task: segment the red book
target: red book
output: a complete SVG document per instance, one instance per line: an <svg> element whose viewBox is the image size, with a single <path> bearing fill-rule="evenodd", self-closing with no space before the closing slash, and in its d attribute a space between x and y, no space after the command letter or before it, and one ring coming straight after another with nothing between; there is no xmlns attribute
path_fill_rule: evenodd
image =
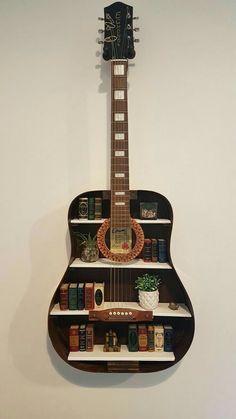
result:
<svg viewBox="0 0 236 419"><path fill-rule="evenodd" d="M138 325L138 335L139 351L147 351L148 345L148 340L147 329L146 325Z"/></svg>
<svg viewBox="0 0 236 419"><path fill-rule="evenodd" d="M71 325L69 331L69 343L70 351L79 351L79 326L77 325Z"/></svg>
<svg viewBox="0 0 236 419"><path fill-rule="evenodd" d="M66 283L62 285L61 284L60 291L60 299L59 303L61 311L62 310L67 310L68 308L68 291L69 285L70 284Z"/></svg>
<svg viewBox="0 0 236 419"><path fill-rule="evenodd" d="M94 308L94 284L92 283L86 283L85 286L85 310L93 310Z"/></svg>
<svg viewBox="0 0 236 419"><path fill-rule="evenodd" d="M94 325L92 324L88 324L86 328L86 351L93 351L94 345Z"/></svg>

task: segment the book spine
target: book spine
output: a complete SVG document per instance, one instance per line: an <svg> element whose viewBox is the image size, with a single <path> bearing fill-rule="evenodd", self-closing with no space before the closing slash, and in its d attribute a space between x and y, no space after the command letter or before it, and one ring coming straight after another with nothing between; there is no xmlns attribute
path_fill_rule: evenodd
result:
<svg viewBox="0 0 236 419"><path fill-rule="evenodd" d="M147 327L144 325L139 325L138 328L138 337L139 351L147 351Z"/></svg>
<svg viewBox="0 0 236 419"><path fill-rule="evenodd" d="M86 328L86 351L91 352L89 351L93 351L94 345L94 326L92 324L88 324Z"/></svg>
<svg viewBox="0 0 236 419"><path fill-rule="evenodd" d="M95 200L95 219L101 219L102 217L102 198L98 197L96 197Z"/></svg>
<svg viewBox="0 0 236 419"><path fill-rule="evenodd" d="M154 331L154 327L153 325L149 325L148 328L148 351L150 352L155 351L155 346Z"/></svg>
<svg viewBox="0 0 236 419"><path fill-rule="evenodd" d="M71 325L69 329L69 345L70 351L78 351L79 349L79 326L75 325Z"/></svg>
<svg viewBox="0 0 236 419"><path fill-rule="evenodd" d="M88 198L84 197L86 198L79 198L79 202L78 217L81 219L88 219Z"/></svg>
<svg viewBox="0 0 236 419"><path fill-rule="evenodd" d="M93 197L89 197L88 200L88 220L94 220L95 218L95 198Z"/></svg>
<svg viewBox="0 0 236 419"><path fill-rule="evenodd" d="M159 325L158 325L156 326L155 327L155 350L158 351L163 351L164 349L164 330L163 326Z"/></svg>
<svg viewBox="0 0 236 419"><path fill-rule="evenodd" d="M146 239L144 240L143 255L143 261L146 262L150 262L152 259L152 252L151 241L150 239Z"/></svg>
<svg viewBox="0 0 236 419"><path fill-rule="evenodd" d="M153 239L151 240L152 250L152 262L156 262L158 261L157 250L157 239Z"/></svg>
<svg viewBox="0 0 236 419"><path fill-rule="evenodd" d="M164 239L158 239L158 258L160 263L164 263L167 262L167 247L166 240Z"/></svg>
<svg viewBox="0 0 236 419"><path fill-rule="evenodd" d="M86 283L85 286L85 309L88 310L93 310L94 308L94 286L89 283Z"/></svg>
<svg viewBox="0 0 236 419"><path fill-rule="evenodd" d="M137 352L138 350L138 338L137 325L133 324L131 324L130 326L129 324L128 335L128 350L131 352Z"/></svg>
<svg viewBox="0 0 236 419"><path fill-rule="evenodd" d="M168 325L167 325L165 326L164 327L164 351L167 352L172 352L173 350L173 330L172 326Z"/></svg>
<svg viewBox="0 0 236 419"><path fill-rule="evenodd" d="M60 288L60 298L59 305L61 310L67 310L68 308L68 290L69 284L63 284Z"/></svg>
<svg viewBox="0 0 236 419"><path fill-rule="evenodd" d="M78 289L78 310L83 310L85 308L84 299L84 284L79 284Z"/></svg>
<svg viewBox="0 0 236 419"><path fill-rule="evenodd" d="M97 309L103 308L104 304L104 283L95 283L94 288L94 308Z"/></svg>
<svg viewBox="0 0 236 419"><path fill-rule="evenodd" d="M84 324L80 326L79 331L79 350L82 351L86 351L86 327Z"/></svg>
<svg viewBox="0 0 236 419"><path fill-rule="evenodd" d="M73 284L75 283L71 284L70 283L69 290L69 310L76 310L77 308L77 284Z"/></svg>

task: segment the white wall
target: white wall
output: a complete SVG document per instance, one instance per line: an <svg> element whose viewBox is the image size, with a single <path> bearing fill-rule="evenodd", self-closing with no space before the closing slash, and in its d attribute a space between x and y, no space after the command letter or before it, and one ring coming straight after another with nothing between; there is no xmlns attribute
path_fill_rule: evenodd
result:
<svg viewBox="0 0 236 419"><path fill-rule="evenodd" d="M69 248L67 232L67 211L70 201L84 190L108 188L108 111L109 67L96 53L100 48L95 42L100 24L96 18L103 13L104 1L60 0L0 0L0 67L1 203L1 347L0 419L14 419L63 418L67 417L115 419L122 418L210 419L235 418L236 411L234 383L235 373L235 299L234 251L235 193L235 66L236 4L234 0L136 0L131 3L139 17L141 43L137 47L137 56L129 72L131 187L157 190L168 197L173 206L175 217L172 245L173 261L192 300L196 316L196 334L192 347L180 364L164 372L145 375L93 375L74 370L62 362L52 348L47 336L47 312L50 301L67 265Z"/></svg>

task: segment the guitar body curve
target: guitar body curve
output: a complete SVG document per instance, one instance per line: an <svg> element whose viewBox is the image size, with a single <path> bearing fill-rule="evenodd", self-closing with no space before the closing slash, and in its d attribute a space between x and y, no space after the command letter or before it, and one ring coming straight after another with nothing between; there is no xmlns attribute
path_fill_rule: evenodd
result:
<svg viewBox="0 0 236 419"><path fill-rule="evenodd" d="M170 245L173 222L173 212L169 201L162 195L156 192L144 190L130 191L130 215L140 223L146 238L165 239L167 244L167 255L168 263L157 263L136 265L121 264L117 266L111 265L105 263L102 267L95 262L87 264L80 263L81 247L78 241L78 233L95 235L101 225L102 220L78 220L79 199L86 197L102 197L102 219L110 218L110 191L97 190L79 194L71 203L68 214L68 221L71 243L71 254L68 267L54 294L49 308L48 319L48 329L51 342L59 356L67 363L77 369L92 372L153 372L167 369L181 360L188 350L192 342L195 324L193 308L189 297L173 265L170 253ZM87 353L87 357L78 353L78 357L72 360L69 349L69 329L71 325L89 324L89 313L76 310L59 310L60 292L61 284L87 282L105 282L104 299L111 304L115 301L121 305L124 300L129 305L138 304L138 295L135 286L135 279L140 275L147 272L147 265L149 272L156 273L161 277L162 283L160 290L160 306L166 307L164 311L154 317L148 324L167 324L173 326L174 336L173 344L174 360L164 359L160 360L157 353L153 351L153 356L145 360L145 353L136 352L136 359L132 352L128 352L126 358L117 359L113 362L109 352L105 358L103 353L96 358L94 352ZM94 343L101 347L104 343L104 337L109 328L115 326L119 334L121 345L127 345L128 327L129 322L95 321ZM158 208L158 220L140 220L140 202L157 202ZM114 272L120 279L115 285L110 281ZM170 301L179 305L179 309L173 310L168 308ZM116 298L114 299L114 292L116 292ZM142 259L141 254L137 259Z"/></svg>

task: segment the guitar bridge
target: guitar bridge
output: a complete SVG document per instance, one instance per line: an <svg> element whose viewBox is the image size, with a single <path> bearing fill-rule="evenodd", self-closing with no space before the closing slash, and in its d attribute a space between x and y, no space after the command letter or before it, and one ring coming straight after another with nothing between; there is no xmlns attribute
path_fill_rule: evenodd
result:
<svg viewBox="0 0 236 419"><path fill-rule="evenodd" d="M120 308L111 308L103 310L95 310L89 311L89 320L92 321L116 322L131 322L148 321L152 321L153 319L153 312L151 311L132 309L134 308L124 308L118 307Z"/></svg>

